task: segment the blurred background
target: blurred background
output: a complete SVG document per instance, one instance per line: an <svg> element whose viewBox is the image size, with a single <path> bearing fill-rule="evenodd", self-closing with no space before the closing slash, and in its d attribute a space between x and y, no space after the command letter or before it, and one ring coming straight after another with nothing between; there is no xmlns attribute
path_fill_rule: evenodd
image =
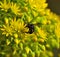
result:
<svg viewBox="0 0 60 57"><path fill-rule="evenodd" d="M60 0L47 0L48 6L48 8L50 8L52 12L56 13L56 14L60 15Z"/></svg>
<svg viewBox="0 0 60 57"><path fill-rule="evenodd" d="M58 15L60 15L60 0L47 0L46 2L48 3L48 7L50 10ZM60 57L60 49L54 48L53 49L54 57L59 57ZM59 56L58 55L59 53Z"/></svg>

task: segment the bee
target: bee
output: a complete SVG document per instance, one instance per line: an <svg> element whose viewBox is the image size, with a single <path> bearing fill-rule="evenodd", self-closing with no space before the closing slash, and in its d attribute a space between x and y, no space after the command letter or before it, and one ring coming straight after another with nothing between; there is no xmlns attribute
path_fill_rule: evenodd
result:
<svg viewBox="0 0 60 57"><path fill-rule="evenodd" d="M32 34L34 31L34 24L27 24L26 28L27 26L29 29L28 33Z"/></svg>
<svg viewBox="0 0 60 57"><path fill-rule="evenodd" d="M28 33L32 34L33 33L35 29L34 29L36 25L38 26L42 25L39 23L35 23L37 24L27 24L26 28L27 26L29 29L30 30L26 33Z"/></svg>

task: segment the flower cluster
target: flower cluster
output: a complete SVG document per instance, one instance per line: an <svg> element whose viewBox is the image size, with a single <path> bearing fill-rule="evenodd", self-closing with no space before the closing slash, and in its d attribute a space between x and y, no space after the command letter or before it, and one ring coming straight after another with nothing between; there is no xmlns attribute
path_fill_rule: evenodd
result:
<svg viewBox="0 0 60 57"><path fill-rule="evenodd" d="M26 24L23 24L25 23L21 20L20 19L16 20L16 18L15 18L11 20L10 20L6 18L5 19L5 25L3 25L1 29L3 32L2 34L6 34L6 36L12 35L11 36L15 33L23 33L28 32L28 27L27 29Z"/></svg>
<svg viewBox="0 0 60 57"><path fill-rule="evenodd" d="M60 39L60 19L59 19L60 17L55 14L48 9L46 8L48 4L47 5L46 0L1 0L0 3L0 57L54 57L54 52L53 52L54 50L52 49L56 48L59 49L60 43L59 45L60 41L59 41Z"/></svg>
<svg viewBox="0 0 60 57"><path fill-rule="evenodd" d="M7 12L10 8L12 12L17 15L20 15L20 10L21 12L20 7L21 6L19 6L15 3L11 2L10 4L10 0L7 2L7 0L4 0L4 2L0 2L1 5L0 6L1 10L3 10Z"/></svg>

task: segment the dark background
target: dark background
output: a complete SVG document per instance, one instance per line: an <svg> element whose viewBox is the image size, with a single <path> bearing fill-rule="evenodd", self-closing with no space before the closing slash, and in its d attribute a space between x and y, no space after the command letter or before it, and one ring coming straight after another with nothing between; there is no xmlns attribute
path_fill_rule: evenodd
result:
<svg viewBox="0 0 60 57"><path fill-rule="evenodd" d="M50 8L52 12L56 13L56 14L60 15L60 0L47 0L48 6L48 8Z"/></svg>

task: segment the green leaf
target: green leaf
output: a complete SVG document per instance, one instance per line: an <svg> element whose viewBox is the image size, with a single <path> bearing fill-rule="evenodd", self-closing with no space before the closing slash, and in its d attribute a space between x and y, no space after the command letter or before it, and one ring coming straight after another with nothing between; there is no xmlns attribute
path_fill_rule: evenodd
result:
<svg viewBox="0 0 60 57"><path fill-rule="evenodd" d="M23 57L27 57L27 54L23 53L22 56Z"/></svg>
<svg viewBox="0 0 60 57"><path fill-rule="evenodd" d="M23 43L20 43L20 47L22 51L23 49Z"/></svg>

